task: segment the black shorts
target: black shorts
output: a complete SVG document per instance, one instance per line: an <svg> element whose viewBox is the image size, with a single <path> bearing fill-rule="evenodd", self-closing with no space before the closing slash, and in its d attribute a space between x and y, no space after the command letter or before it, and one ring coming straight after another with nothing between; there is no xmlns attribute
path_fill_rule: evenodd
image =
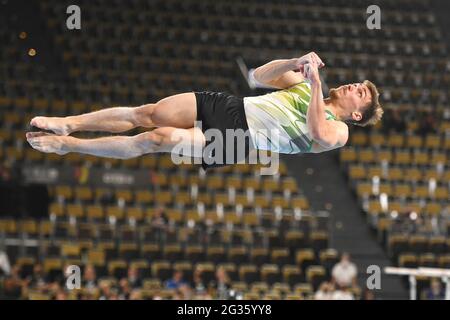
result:
<svg viewBox="0 0 450 320"><path fill-rule="evenodd" d="M201 126L202 131L206 137L206 145L203 151L202 166L205 170L211 168L224 166L241 162L247 158L253 145L250 138L250 135L245 113L243 98L238 97L224 92L218 92L204 91L202 92L194 92L197 100L197 121L201 122L197 126ZM235 141L229 141L230 138L227 139L227 129L231 129L235 130L240 129L246 133L244 140L232 139ZM211 130L209 134L205 132L210 129L217 129L221 134L222 139L216 139L217 130L213 135ZM219 144L223 150L222 157L216 155L214 150ZM238 143L245 143L245 152L237 152L238 148ZM224 146L229 145L233 142L233 151ZM209 148L207 147L214 142L214 147Z"/></svg>

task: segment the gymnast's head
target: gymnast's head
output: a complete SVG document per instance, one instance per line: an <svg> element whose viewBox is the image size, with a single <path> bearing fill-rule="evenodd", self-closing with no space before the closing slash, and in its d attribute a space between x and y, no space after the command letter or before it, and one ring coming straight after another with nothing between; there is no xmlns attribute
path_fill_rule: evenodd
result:
<svg viewBox="0 0 450 320"><path fill-rule="evenodd" d="M335 106L341 110L340 118L347 124L352 124L364 127L370 125L374 125L381 119L384 112L379 102L379 93L376 87L372 82L366 80L361 83L356 83L345 85L335 88L330 89L329 97L334 106Z"/></svg>

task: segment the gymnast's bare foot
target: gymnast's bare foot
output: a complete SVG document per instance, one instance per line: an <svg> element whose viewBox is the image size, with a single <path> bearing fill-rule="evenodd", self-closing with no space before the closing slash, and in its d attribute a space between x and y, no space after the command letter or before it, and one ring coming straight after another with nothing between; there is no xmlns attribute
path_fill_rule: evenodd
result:
<svg viewBox="0 0 450 320"><path fill-rule="evenodd" d="M45 117L39 116L34 118L30 121L30 125L31 125L44 130L53 131L55 134L64 136L72 133L70 122L66 118L58 117Z"/></svg>
<svg viewBox="0 0 450 320"><path fill-rule="evenodd" d="M65 140L71 137L60 136L52 134L41 132L27 132L26 135L27 140L32 147L37 150L41 152L48 153L55 153L59 155L66 155L69 151L67 150Z"/></svg>

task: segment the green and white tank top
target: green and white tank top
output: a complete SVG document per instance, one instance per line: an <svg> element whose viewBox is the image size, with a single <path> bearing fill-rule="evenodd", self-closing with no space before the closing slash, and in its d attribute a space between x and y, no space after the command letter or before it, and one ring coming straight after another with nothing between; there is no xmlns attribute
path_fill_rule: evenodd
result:
<svg viewBox="0 0 450 320"><path fill-rule="evenodd" d="M260 96L244 97L244 106L251 138L254 145L257 149L268 150L279 153L285 153L290 154L295 153L308 152L311 150L313 141L310 136L309 130L306 122L307 112L311 96L311 86L309 82L305 81L283 90L276 91ZM325 111L327 120L336 120L335 115L328 109Z"/></svg>

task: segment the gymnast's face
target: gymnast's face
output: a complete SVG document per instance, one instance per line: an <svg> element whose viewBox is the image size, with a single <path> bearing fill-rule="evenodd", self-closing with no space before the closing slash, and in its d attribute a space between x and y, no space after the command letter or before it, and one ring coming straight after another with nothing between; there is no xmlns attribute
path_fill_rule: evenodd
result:
<svg viewBox="0 0 450 320"><path fill-rule="evenodd" d="M330 89L330 98L342 108L347 112L344 113L348 114L348 117L354 119L352 120L360 121L362 117L362 109L370 103L372 98L370 89L365 84L361 83L353 83Z"/></svg>

